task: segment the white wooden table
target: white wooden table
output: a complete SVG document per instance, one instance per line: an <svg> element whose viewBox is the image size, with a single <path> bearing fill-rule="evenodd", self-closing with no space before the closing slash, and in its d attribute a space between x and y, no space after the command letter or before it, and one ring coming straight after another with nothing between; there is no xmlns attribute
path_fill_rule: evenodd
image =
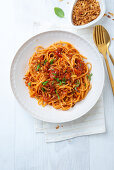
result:
<svg viewBox="0 0 114 170"><path fill-rule="evenodd" d="M0 68L0 136L0 170L114 170L114 98L111 89L107 72L105 67L106 78L105 85L103 93L104 99L105 114L106 122L106 126L107 132L104 134L90 136L80 137L62 142L49 144L45 143L43 134L36 134L34 130L34 120L31 115L24 111L15 99L12 93L9 80L10 66L14 55L17 50L22 44L22 43L33 35L33 24L37 22L45 24L49 22L52 24L59 24L63 25L67 22L67 18L69 14L69 5L72 0L64 0L62 3L57 0L14 0L6 1L1 1L0 10ZM102 22L103 24L109 32L110 36L114 38L114 23L111 19L105 18ZM60 19L55 16L53 10L54 6L59 6L64 9L66 15L66 19ZM107 10L114 13L114 0L106 0L106 4ZM114 58L114 39L111 44L110 49L112 55ZM109 60L111 68L114 74L114 68Z"/></svg>

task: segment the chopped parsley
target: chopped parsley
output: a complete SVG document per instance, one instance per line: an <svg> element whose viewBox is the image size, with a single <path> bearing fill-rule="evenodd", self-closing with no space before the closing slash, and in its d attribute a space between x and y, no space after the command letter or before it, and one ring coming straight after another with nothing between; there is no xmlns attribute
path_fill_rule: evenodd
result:
<svg viewBox="0 0 114 170"><path fill-rule="evenodd" d="M54 76L54 79L58 82L60 82L59 78L55 78Z"/></svg>
<svg viewBox="0 0 114 170"><path fill-rule="evenodd" d="M79 84L76 84L76 87L79 87Z"/></svg>
<svg viewBox="0 0 114 170"><path fill-rule="evenodd" d="M65 81L62 81L62 84L66 84Z"/></svg>
<svg viewBox="0 0 114 170"><path fill-rule="evenodd" d="M30 83L29 81L28 86L31 86L31 82Z"/></svg>
<svg viewBox="0 0 114 170"><path fill-rule="evenodd" d="M58 97L59 100L60 98L60 97L58 93L57 94L57 90L55 90L56 93Z"/></svg>
<svg viewBox="0 0 114 170"><path fill-rule="evenodd" d="M47 81L46 81L41 84L44 85L45 85L49 82Z"/></svg>
<svg viewBox="0 0 114 170"><path fill-rule="evenodd" d="M67 80L64 78L63 77L62 83L65 84L67 83L65 81Z"/></svg>
<svg viewBox="0 0 114 170"><path fill-rule="evenodd" d="M45 65L47 61L45 58L44 65Z"/></svg>
<svg viewBox="0 0 114 170"><path fill-rule="evenodd" d="M55 78L54 76L54 79L58 82L60 83L58 84L59 86L63 84L65 84L65 78L63 78L63 81L59 80L59 78Z"/></svg>
<svg viewBox="0 0 114 170"><path fill-rule="evenodd" d="M64 79L63 77L63 81L66 81L65 77Z"/></svg>
<svg viewBox="0 0 114 170"><path fill-rule="evenodd" d="M92 73L88 75L87 76L88 78L91 82L91 78L93 74Z"/></svg>
<svg viewBox="0 0 114 170"><path fill-rule="evenodd" d="M45 92L45 88L42 87L42 91Z"/></svg>
<svg viewBox="0 0 114 170"><path fill-rule="evenodd" d="M74 89L77 91L76 85Z"/></svg>
<svg viewBox="0 0 114 170"><path fill-rule="evenodd" d="M54 74L53 72L52 74L56 76L55 72Z"/></svg>
<svg viewBox="0 0 114 170"><path fill-rule="evenodd" d="M79 87L80 83L78 79L76 82L76 87Z"/></svg>
<svg viewBox="0 0 114 170"><path fill-rule="evenodd" d="M56 78L56 81L59 82L60 82L59 78Z"/></svg>
<svg viewBox="0 0 114 170"><path fill-rule="evenodd" d="M76 84L75 88L74 88L77 92L77 87L79 87L80 83L78 79L75 84Z"/></svg>
<svg viewBox="0 0 114 170"><path fill-rule="evenodd" d="M39 70L40 66L40 64L38 64L36 70L37 72Z"/></svg>
<svg viewBox="0 0 114 170"><path fill-rule="evenodd" d="M78 79L76 82L76 84L79 84L80 83Z"/></svg>
<svg viewBox="0 0 114 170"><path fill-rule="evenodd" d="M65 70L65 74L67 71L68 70Z"/></svg>
<svg viewBox="0 0 114 170"><path fill-rule="evenodd" d="M54 59L51 59L50 64L53 64Z"/></svg>
<svg viewBox="0 0 114 170"><path fill-rule="evenodd" d="M59 86L63 85L62 84L62 82L60 80Z"/></svg>
<svg viewBox="0 0 114 170"><path fill-rule="evenodd" d="M52 81L52 86L54 83L54 81Z"/></svg>

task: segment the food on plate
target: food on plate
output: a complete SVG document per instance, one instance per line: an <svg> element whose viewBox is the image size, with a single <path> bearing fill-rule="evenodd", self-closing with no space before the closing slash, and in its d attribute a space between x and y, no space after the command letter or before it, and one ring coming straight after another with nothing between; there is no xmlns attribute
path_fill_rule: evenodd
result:
<svg viewBox="0 0 114 170"><path fill-rule="evenodd" d="M90 80L91 80L92 73L90 73L92 67L91 63L85 61L87 58L80 54L78 50L71 44L67 42L64 42L60 41L53 44L46 48L39 46L36 48L36 52L33 55L29 60L29 66L28 70L25 75L24 80L25 78L25 83L29 90L30 97L32 97L38 100L38 104L43 106L50 105L57 109L67 110L74 106L75 104L85 98L91 88Z"/></svg>
<svg viewBox="0 0 114 170"><path fill-rule="evenodd" d="M95 0L78 0L75 4L73 8L72 16L72 20L73 24L78 26L79 25L83 25L88 23L94 20L100 15L100 10L101 12L99 2Z"/></svg>

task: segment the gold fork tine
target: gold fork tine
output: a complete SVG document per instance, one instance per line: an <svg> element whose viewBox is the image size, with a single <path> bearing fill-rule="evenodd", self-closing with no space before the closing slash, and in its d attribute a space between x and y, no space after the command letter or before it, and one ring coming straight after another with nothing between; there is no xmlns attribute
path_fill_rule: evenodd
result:
<svg viewBox="0 0 114 170"><path fill-rule="evenodd" d="M104 43L106 43L105 40L104 31L103 27L102 29L103 35Z"/></svg>
<svg viewBox="0 0 114 170"><path fill-rule="evenodd" d="M102 30L102 26L100 24L99 27L99 40L100 38L99 45L100 43L103 44L103 36L102 32L103 34Z"/></svg>
<svg viewBox="0 0 114 170"><path fill-rule="evenodd" d="M97 33L98 41L98 45L101 41L100 40L100 28L98 24L97 29Z"/></svg>
<svg viewBox="0 0 114 170"><path fill-rule="evenodd" d="M112 86L113 96L114 94L114 82L110 68L107 58L106 54L107 48L105 40L104 29L105 28L100 25L96 25L98 26L95 26L93 34L95 43L98 48L100 52L104 57L106 64L110 80L111 86Z"/></svg>
<svg viewBox="0 0 114 170"><path fill-rule="evenodd" d="M98 33L98 27L96 27L96 36L97 44L99 44Z"/></svg>
<svg viewBox="0 0 114 170"><path fill-rule="evenodd" d="M95 32L96 40L96 44L98 44L98 40L97 36L98 38L97 33L97 25L95 28Z"/></svg>
<svg viewBox="0 0 114 170"><path fill-rule="evenodd" d="M101 34L101 44L105 43L104 42L103 31L101 25L100 27L101 31L100 36Z"/></svg>
<svg viewBox="0 0 114 170"><path fill-rule="evenodd" d="M101 33L102 35L101 27L99 24L99 44L103 44L102 37L102 36Z"/></svg>
<svg viewBox="0 0 114 170"><path fill-rule="evenodd" d="M95 42L98 46L98 39L97 36L98 38L97 31L97 26L96 26L94 31L95 37Z"/></svg>
<svg viewBox="0 0 114 170"><path fill-rule="evenodd" d="M105 39L103 29L102 25L101 27L101 34L102 44L106 43L105 42Z"/></svg>
<svg viewBox="0 0 114 170"><path fill-rule="evenodd" d="M95 38L97 46L99 44L104 44L105 42L105 40L103 28L101 25L97 25L95 28Z"/></svg>

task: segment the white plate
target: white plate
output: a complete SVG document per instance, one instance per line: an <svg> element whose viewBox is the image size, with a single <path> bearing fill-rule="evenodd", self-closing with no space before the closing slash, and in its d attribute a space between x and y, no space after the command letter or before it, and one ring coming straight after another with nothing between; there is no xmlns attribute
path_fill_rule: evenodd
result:
<svg viewBox="0 0 114 170"><path fill-rule="evenodd" d="M36 118L44 121L51 122L55 122L57 123L70 121L78 118L85 114L95 105L101 94L103 88L104 80L104 69L102 60L99 54L90 44L80 37L74 34L68 32L60 31L48 31L50 32L45 32L37 35L33 37L23 44L24 45L20 48L16 54L12 63L10 75L11 82L11 86L14 94L19 103ZM74 107L67 111L57 110L50 106L43 107L38 105L36 100L32 98L29 97L28 89L25 85L23 78L25 74L28 67L28 63L29 59L30 58L38 45L42 45L43 47L47 47L53 43L60 40L69 42L75 46L75 48L79 50L79 52L88 58L88 61L92 63L92 72L93 74L91 84L92 82L92 88L85 99L77 103Z"/></svg>

